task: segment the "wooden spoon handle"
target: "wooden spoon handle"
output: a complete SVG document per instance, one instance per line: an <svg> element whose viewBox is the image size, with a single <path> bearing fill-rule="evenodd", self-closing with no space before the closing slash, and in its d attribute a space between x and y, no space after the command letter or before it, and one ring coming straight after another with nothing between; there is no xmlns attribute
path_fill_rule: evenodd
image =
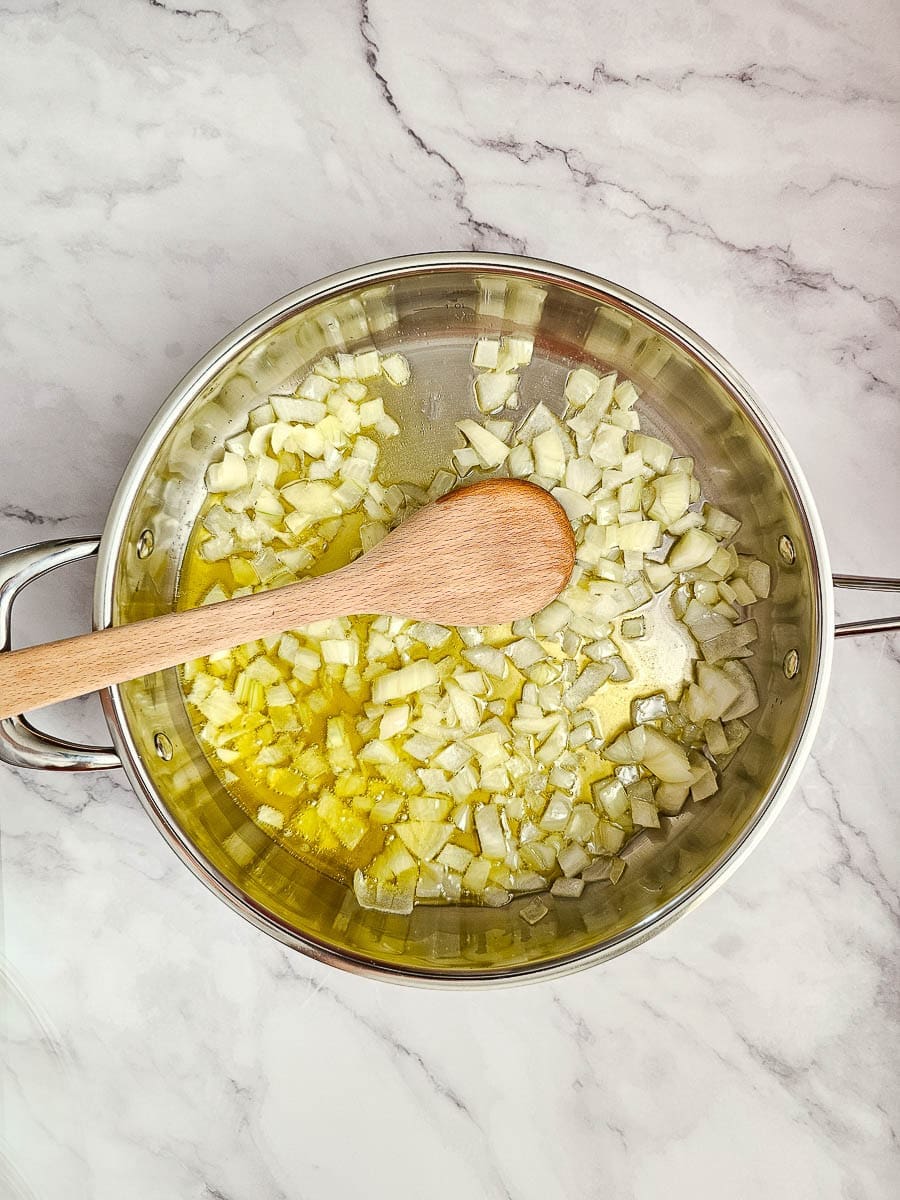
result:
<svg viewBox="0 0 900 1200"><path fill-rule="evenodd" d="M351 614L365 607L364 576L351 566L318 578L200 608L168 614L75 637L0 654L0 718L30 711L263 637L273 636L287 629L332 617Z"/></svg>

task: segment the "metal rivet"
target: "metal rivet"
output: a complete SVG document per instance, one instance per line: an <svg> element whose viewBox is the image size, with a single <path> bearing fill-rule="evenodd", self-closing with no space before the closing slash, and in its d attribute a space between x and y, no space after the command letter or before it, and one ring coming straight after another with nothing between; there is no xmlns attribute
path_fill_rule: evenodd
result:
<svg viewBox="0 0 900 1200"><path fill-rule="evenodd" d="M145 559L149 557L153 550L154 546L154 538L151 529L144 529L139 536L136 547L137 555L139 559Z"/></svg>
<svg viewBox="0 0 900 1200"><path fill-rule="evenodd" d="M796 649L791 649L785 656L783 662L783 670L784 674L787 679L792 679L796 677L800 668L800 658Z"/></svg>
<svg viewBox="0 0 900 1200"><path fill-rule="evenodd" d="M154 744L157 754L162 760L167 762L171 760L173 756L173 746L171 740L163 733L159 732L154 735Z"/></svg>
<svg viewBox="0 0 900 1200"><path fill-rule="evenodd" d="M796 560L796 553L793 542L787 535L783 535L779 540L778 545L779 552L783 560L790 565L794 564Z"/></svg>

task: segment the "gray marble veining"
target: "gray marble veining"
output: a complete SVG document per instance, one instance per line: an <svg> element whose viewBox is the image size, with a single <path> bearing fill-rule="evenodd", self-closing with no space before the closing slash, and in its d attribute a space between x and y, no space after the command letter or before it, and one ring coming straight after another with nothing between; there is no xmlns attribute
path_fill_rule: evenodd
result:
<svg viewBox="0 0 900 1200"><path fill-rule="evenodd" d="M174 381L225 332L274 297L332 270L399 252L464 247L523 251L594 270L644 293L700 330L757 388L793 443L817 497L837 570L900 574L892 514L898 509L898 184L900 180L900 24L893 0L617 5L608 2L411 5L389 0L223 3L14 0L0 11L3 175L0 547L98 529L135 441ZM553 984L479 995L411 992L331 973L283 950L240 922L183 869L153 830L122 778L0 774L0 886L2 893L0 1193L49 1200L337 1200L344 1197L660 1197L872 1200L893 1195L900 1164L897 1142L898 645L885 636L839 644L827 714L801 785L762 847L711 901L657 940L609 966ZM91 572L82 568L32 589L17 618L19 638L48 638L86 626ZM101 728L91 700L54 714L55 727L75 737ZM863 616L867 599L843 596L841 610Z"/></svg>

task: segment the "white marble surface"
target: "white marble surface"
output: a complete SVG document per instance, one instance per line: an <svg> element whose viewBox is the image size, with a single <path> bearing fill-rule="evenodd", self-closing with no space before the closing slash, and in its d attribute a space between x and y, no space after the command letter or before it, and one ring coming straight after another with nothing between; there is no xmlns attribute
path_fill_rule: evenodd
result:
<svg viewBox="0 0 900 1200"><path fill-rule="evenodd" d="M817 496L837 567L900 575L896 536L898 424L898 12L893 0L619 5L460 0L452 5L234 0L195 9L192 0L13 0L0 11L0 140L2 144L0 549L55 535L98 531L134 442L170 386L224 332L275 296L332 270L389 254L432 248L520 249L595 270L648 295L701 331L754 383L794 443ZM897 1194L897 1038L898 640L884 637L839 644L825 723L799 788L760 850L708 904L655 941L606 967L556 983L491 994L430 994L359 981L289 954L229 913L174 859L119 774L85 779L1 771L3 1194L52 1200L342 1200L346 1197L590 1197L868 1200ZM18 621L21 638L81 630L89 615L90 570L33 589ZM56 714L54 727L78 734L101 726L92 702Z"/></svg>

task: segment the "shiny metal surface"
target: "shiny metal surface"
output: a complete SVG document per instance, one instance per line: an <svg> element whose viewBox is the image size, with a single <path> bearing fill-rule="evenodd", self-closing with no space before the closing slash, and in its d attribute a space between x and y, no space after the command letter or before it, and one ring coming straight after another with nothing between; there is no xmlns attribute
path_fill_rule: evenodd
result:
<svg viewBox="0 0 900 1200"><path fill-rule="evenodd" d="M900 579L863 576L833 575L834 586L840 589L891 592L900 592ZM900 630L900 616L896 617L878 618L836 624L835 637L851 636Z"/></svg>
<svg viewBox="0 0 900 1200"><path fill-rule="evenodd" d="M12 766L44 770L77 771L108 770L122 765L113 748L75 744L40 731L21 715L0 721L0 760ZM15 598L28 584L52 570L96 554L101 540L89 537L39 543L0 555L0 653L12 647L12 611Z"/></svg>
<svg viewBox="0 0 900 1200"><path fill-rule="evenodd" d="M623 851L630 865L620 885L590 884L579 901L549 899L551 913L535 927L518 918L524 898L501 910L461 906L420 906L409 918L362 911L346 887L294 859L250 820L218 782L192 732L174 670L114 688L102 698L116 749L77 746L42 734L20 717L0 724L0 759L15 765L49 769L105 769L123 764L149 815L182 859L211 889L258 928L322 961L362 973L422 984L494 984L559 974L614 956L656 934L711 892L756 844L786 798L804 762L821 713L832 653L833 601L826 549L809 491L783 438L745 382L701 338L646 300L604 280L549 263L510 256L435 254L377 263L315 283L272 305L221 342L174 390L145 433L119 486L99 550L94 609L95 626L134 620L172 608L183 549L200 504L204 466L270 391L327 351L373 345L409 356L417 384L399 417L405 431L392 462L398 476L424 482L447 457L457 417L470 412L469 355L475 336L515 331L536 336L535 358L522 389L525 404L558 402L567 369L580 362L619 369L641 386L643 425L695 457L706 496L744 519L738 543L772 565L773 597L759 608L760 638L751 664L762 699L751 736L726 771L719 796L703 805L690 805L659 832L645 831ZM74 539L25 548L0 558L0 650L9 648L12 599L34 577L97 551L97 539ZM835 575L834 586L896 591L897 580ZM835 636L895 629L900 620L888 618L839 625Z"/></svg>
<svg viewBox="0 0 900 1200"><path fill-rule="evenodd" d="M113 688L103 699L117 751L151 818L183 860L217 894L260 929L318 959L362 973L424 984L491 984L551 976L609 958L645 940L683 914L721 882L760 838L797 779L819 720L831 661L833 614L828 556L811 497L789 449L745 382L701 338L647 301L603 280L551 264L509 256L438 254L378 263L313 284L274 304L220 343L174 390L143 437L119 488L101 544L95 595L95 625L115 624L167 610L173 603L181 555L200 502L204 465L270 390L329 350L375 345L407 354L420 385L402 412L407 454L394 468L425 478L440 464L452 442L453 422L470 405L468 356L474 336L515 330L536 336L535 360L523 386L524 404L560 397L566 371L579 361L620 369L640 384L645 425L696 457L706 492L714 502L739 510L744 521L739 544L772 564L772 600L760 609L760 647L752 662L762 700L752 735L726 771L720 795L712 803L689 807L658 834L644 832L626 848L629 868L619 885L590 884L579 901L553 902L549 915L534 927L519 919L520 900L501 910L461 906L419 906L410 917L361 911L345 885L316 873L270 841L220 786L192 732L174 671ZM789 563L779 557L778 543L788 537L796 551ZM798 668L788 677L781 666L788 655Z"/></svg>

